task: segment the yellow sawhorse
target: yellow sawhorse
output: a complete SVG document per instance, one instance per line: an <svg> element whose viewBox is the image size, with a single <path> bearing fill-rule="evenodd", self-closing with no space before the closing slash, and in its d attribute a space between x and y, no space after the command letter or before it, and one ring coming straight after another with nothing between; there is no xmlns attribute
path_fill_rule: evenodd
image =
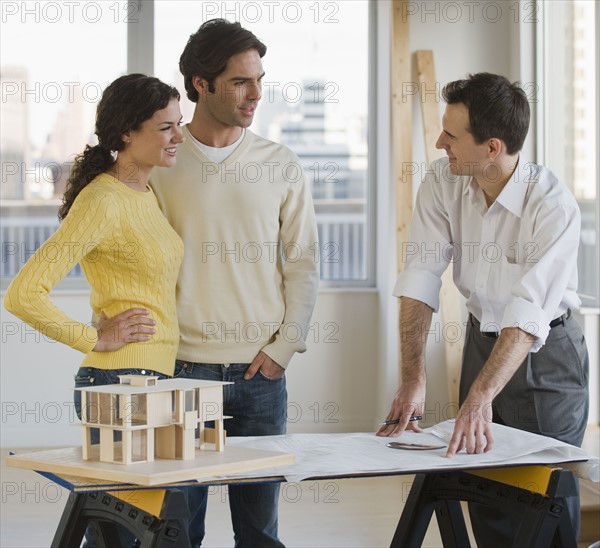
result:
<svg viewBox="0 0 600 548"><path fill-rule="evenodd" d="M498 508L513 506L520 508L524 518L519 530L515 532L513 548L577 548L577 543L566 505L568 498L579 496L575 477L570 470L539 466L526 466L483 470L434 472L416 475L408 498L391 544L391 548L416 548L421 546L434 510L444 548L469 548L470 543L460 503L461 501L474 502Z"/></svg>
<svg viewBox="0 0 600 548"><path fill-rule="evenodd" d="M52 543L51 548L79 548L87 527L91 527L95 530L99 548L119 548L120 544L117 526L125 527L135 535L139 542L141 548L191 548L188 532L188 519L189 513L184 493L178 489L140 489L135 490L100 491L84 492L71 491Z"/></svg>

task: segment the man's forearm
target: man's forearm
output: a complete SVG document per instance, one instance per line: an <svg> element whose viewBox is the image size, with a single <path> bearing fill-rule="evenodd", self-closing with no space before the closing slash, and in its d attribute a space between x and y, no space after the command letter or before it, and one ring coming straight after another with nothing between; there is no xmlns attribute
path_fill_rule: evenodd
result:
<svg viewBox="0 0 600 548"><path fill-rule="evenodd" d="M407 297L400 297L400 322L401 360L400 373L401 383L412 383L424 380L425 372L425 358L427 335L432 321L432 309L423 302Z"/></svg>
<svg viewBox="0 0 600 548"><path fill-rule="evenodd" d="M489 401L493 400L512 377L528 355L535 340L533 336L517 327L503 329L488 360L470 389L470 393L484 395Z"/></svg>
<svg viewBox="0 0 600 548"><path fill-rule="evenodd" d="M471 387L467 396L460 409L455 422L454 431L448 447L447 456L451 457L464 448L470 454L485 452L492 450L494 441L491 427L492 417L491 412L493 400L508 382L523 362L531 348L535 338L518 328L504 328L501 333L488 360Z"/></svg>
<svg viewBox="0 0 600 548"><path fill-rule="evenodd" d="M391 408L385 420L394 422L384 422L376 434L380 436L398 436L408 427L414 431L421 431L416 421L410 422L411 417L422 415L424 406L426 386L425 355L425 347L432 316L432 308L420 301L406 297L400 297L400 339L401 343L400 378L400 386L392 402Z"/></svg>

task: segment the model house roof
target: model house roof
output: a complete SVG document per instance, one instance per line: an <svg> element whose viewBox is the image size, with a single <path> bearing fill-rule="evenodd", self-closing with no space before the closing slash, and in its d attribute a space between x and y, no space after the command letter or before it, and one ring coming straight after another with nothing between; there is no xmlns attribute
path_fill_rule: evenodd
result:
<svg viewBox="0 0 600 548"><path fill-rule="evenodd" d="M88 387L83 387L75 388L75 390L83 391L93 393L101 393L123 395L128 395L150 393L157 393L168 392L178 390L189 390L199 388L208 388L218 386L222 386L233 383L227 382L187 379L162 379L154 385L146 386L135 386L128 384L116 384Z"/></svg>

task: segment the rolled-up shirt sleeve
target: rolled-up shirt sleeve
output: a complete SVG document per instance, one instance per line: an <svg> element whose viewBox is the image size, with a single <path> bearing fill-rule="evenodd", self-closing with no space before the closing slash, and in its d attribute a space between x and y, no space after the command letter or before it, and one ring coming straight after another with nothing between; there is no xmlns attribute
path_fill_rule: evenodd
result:
<svg viewBox="0 0 600 548"><path fill-rule="evenodd" d="M412 269L400 273L398 277L393 291L393 295L399 297L405 296L417 300L426 304L436 312L439 310L439 302L440 304L439 294L441 286L441 278L426 270Z"/></svg>

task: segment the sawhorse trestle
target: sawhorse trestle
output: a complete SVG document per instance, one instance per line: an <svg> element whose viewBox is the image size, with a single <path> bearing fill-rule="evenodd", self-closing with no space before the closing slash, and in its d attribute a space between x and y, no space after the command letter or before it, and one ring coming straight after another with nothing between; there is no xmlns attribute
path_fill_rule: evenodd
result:
<svg viewBox="0 0 600 548"><path fill-rule="evenodd" d="M568 498L578 496L576 481L572 471L538 466L467 472L444 472L417 474L391 544L391 548L417 548L421 546L434 511L436 516L444 548L469 548L470 543L460 503L461 501L474 502L497 508L515 507L520 508L523 518L521 528L515 532L513 548L577 548L577 543L566 505Z"/></svg>
<svg viewBox="0 0 600 548"><path fill-rule="evenodd" d="M51 548L78 548L89 525L96 533L100 548L120 548L117 525L123 526L133 533L140 543L140 548L191 548L188 532L188 520L189 512L184 493L180 490L153 489L149 490L98 492L85 493L71 492L52 543Z"/></svg>

